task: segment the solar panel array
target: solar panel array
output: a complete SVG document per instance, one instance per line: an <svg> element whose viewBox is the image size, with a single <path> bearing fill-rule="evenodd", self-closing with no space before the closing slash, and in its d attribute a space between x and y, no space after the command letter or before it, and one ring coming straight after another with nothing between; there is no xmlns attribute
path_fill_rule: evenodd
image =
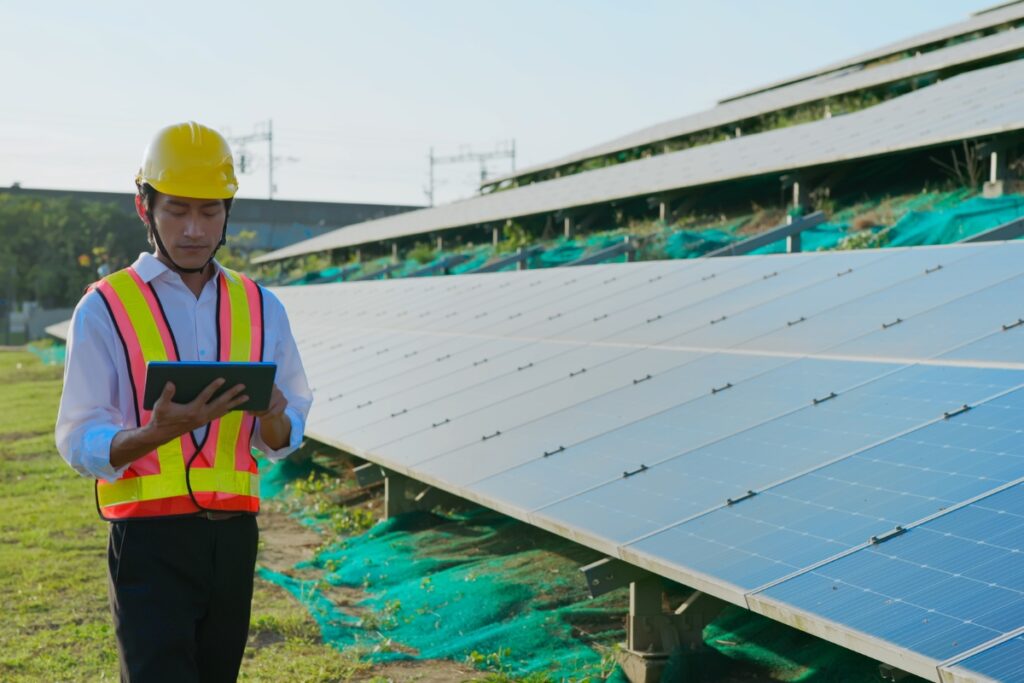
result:
<svg viewBox="0 0 1024 683"><path fill-rule="evenodd" d="M657 124L547 162L520 169L514 173L488 179L488 185L513 177L518 177L679 137L736 123L768 113L914 78L960 65L1000 56L1015 55L1024 49L1024 35L1019 31L1005 31L993 35L867 69L856 69L822 75L811 79L723 103L711 109ZM1024 19L1024 3L1015 9L1015 14Z"/></svg>
<svg viewBox="0 0 1024 683"><path fill-rule="evenodd" d="M441 278L340 284L275 290L287 307L316 396L306 431L311 437L711 594L811 632L933 680L946 677L1007 679L1020 672L1024 626L1024 242L638 263Z"/></svg>
<svg viewBox="0 0 1024 683"><path fill-rule="evenodd" d="M809 72L774 83L761 86L757 89L737 94L723 101L746 97L759 92L809 78L911 51L915 51L928 45L989 30L1000 25L1019 21L1024 18L1024 3L1014 2L1002 7L998 6L974 14L966 20L945 26L892 43L870 51L819 68Z"/></svg>
<svg viewBox="0 0 1024 683"><path fill-rule="evenodd" d="M1024 59L1010 63L973 71L856 113L684 150L495 193L437 207L395 215L340 229L253 259L260 262L457 227L469 226L637 196L656 195L661 192L881 155L1024 129Z"/></svg>

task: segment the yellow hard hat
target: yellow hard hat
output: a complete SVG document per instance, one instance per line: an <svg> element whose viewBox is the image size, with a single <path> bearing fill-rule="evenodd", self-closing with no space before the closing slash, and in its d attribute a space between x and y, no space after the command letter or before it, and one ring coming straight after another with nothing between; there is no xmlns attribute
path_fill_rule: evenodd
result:
<svg viewBox="0 0 1024 683"><path fill-rule="evenodd" d="M211 128L192 121L165 127L158 132L145 150L142 165L136 177L137 185L147 183L161 193L191 198L206 199L230 199L236 194L238 187L230 148L224 137Z"/></svg>

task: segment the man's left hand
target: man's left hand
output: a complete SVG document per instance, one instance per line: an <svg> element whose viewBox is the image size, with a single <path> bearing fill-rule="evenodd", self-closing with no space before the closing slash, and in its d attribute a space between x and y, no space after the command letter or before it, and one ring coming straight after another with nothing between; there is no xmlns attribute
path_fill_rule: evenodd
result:
<svg viewBox="0 0 1024 683"><path fill-rule="evenodd" d="M253 416L261 419L261 422L266 422L274 418L284 417L284 411L288 404L287 399L275 383L273 387L269 403L267 409L262 411L249 411Z"/></svg>
<svg viewBox="0 0 1024 683"><path fill-rule="evenodd" d="M270 401L267 409L263 411L249 411L252 415L260 419L260 435L264 443L269 447L275 450L285 447L289 442L291 434L291 421L284 411L289 403L275 383L273 388Z"/></svg>

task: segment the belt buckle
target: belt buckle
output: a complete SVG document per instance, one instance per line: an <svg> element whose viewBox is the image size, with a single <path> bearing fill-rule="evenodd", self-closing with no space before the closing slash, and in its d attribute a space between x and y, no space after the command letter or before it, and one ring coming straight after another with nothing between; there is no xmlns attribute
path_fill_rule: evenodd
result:
<svg viewBox="0 0 1024 683"><path fill-rule="evenodd" d="M200 517L211 521L220 521L232 518L237 516L241 513L227 511L202 510L199 514Z"/></svg>

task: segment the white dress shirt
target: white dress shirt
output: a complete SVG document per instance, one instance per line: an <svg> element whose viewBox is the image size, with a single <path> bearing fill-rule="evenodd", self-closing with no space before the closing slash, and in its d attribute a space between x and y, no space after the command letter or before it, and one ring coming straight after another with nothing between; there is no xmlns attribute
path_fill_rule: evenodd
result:
<svg viewBox="0 0 1024 683"><path fill-rule="evenodd" d="M124 429L134 428L134 399L124 352L113 322L98 292L92 291L81 299L74 311L67 340L63 390L55 430L56 443L61 456L80 474L113 482L118 479L127 467L113 468L110 462L110 447L115 434ZM198 299L177 274L151 254L142 253L132 266L144 282L151 282L162 304L182 361L217 361L216 276L205 284ZM276 296L264 289L264 361L278 363L275 383L289 402L285 412L291 422L290 442L279 450L270 449L261 439L258 417L251 444L272 460L283 459L301 444L312 396L283 305ZM203 426L193 433L201 443L207 427ZM218 275L222 268L214 261Z"/></svg>

